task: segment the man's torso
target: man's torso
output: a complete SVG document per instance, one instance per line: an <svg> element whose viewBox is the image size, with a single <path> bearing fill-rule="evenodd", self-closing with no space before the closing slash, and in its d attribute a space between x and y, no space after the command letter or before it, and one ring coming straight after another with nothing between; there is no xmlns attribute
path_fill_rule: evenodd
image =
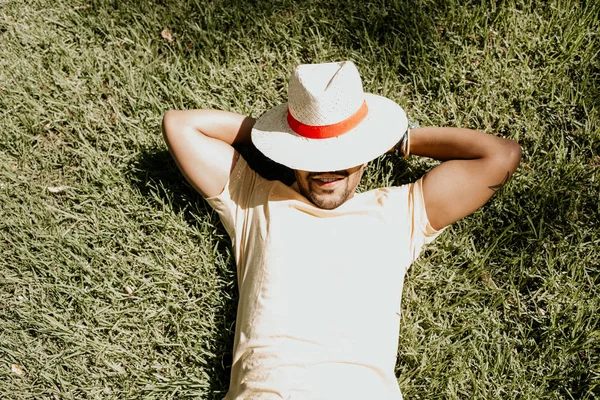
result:
<svg viewBox="0 0 600 400"><path fill-rule="evenodd" d="M292 188L276 181L267 181L252 173L241 158L243 165L236 167L234 179L242 179L216 199L209 199L209 203L218 211L233 241L237 264L240 299L238 310L231 386L227 399L290 398L294 399L357 398L400 399L401 395L394 375L400 318L400 305L404 275L423 243L415 243L414 204L410 203L414 185L376 190L356 195L334 211L318 209Z"/></svg>

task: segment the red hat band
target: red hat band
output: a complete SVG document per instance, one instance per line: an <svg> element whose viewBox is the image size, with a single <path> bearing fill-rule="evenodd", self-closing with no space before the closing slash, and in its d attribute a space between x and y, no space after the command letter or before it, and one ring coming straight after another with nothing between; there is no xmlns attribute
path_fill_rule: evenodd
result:
<svg viewBox="0 0 600 400"><path fill-rule="evenodd" d="M289 125L292 130L299 135L311 139L326 139L342 135L356 127L368 114L368 107L366 101L364 101L360 108L356 112L346 119L336 123L328 125L308 125L301 122L294 118L288 107L287 120Z"/></svg>

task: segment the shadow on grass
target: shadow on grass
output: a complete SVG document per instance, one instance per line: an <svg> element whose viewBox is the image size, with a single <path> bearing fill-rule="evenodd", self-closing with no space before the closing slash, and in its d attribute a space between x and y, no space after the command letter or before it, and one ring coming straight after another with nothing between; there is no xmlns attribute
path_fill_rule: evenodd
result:
<svg viewBox="0 0 600 400"><path fill-rule="evenodd" d="M149 149L141 153L131 166L130 180L146 199L170 206L174 214L181 214L190 226L196 226L203 218L212 218L211 224L218 227L218 235L226 239L218 241L218 252L225 255L231 247L231 243L225 230L208 204L185 180L168 151L164 149ZM226 269L216 268L220 280L233 286L232 296L222 296L221 306L219 310L210 310L219 318L214 324L217 332L212 338L213 342L207 347L215 353L208 359L209 385L208 390L210 399L221 399L228 389L231 369L238 295L235 261L231 258ZM293 171L268 159L251 145L238 149L252 167L267 179L278 179L288 184L294 183Z"/></svg>
<svg viewBox="0 0 600 400"><path fill-rule="evenodd" d="M133 186L137 187L143 196L155 204L169 204L172 213L183 216L189 226L198 226L201 220L208 218L212 219L211 224L217 227L219 236L226 239L218 241L218 247L217 251L221 254L226 254L231 245L228 235L207 203L186 181L178 169L168 150L155 148L143 151L132 164L130 170L130 180ZM220 281L233 285L231 296L221 296L220 309L210 311L218 318L214 322L215 334L211 335L212 343L202 346L207 354L211 354L206 361L210 365L209 384L209 393L225 393L229 384L238 297L237 282L235 275L235 264L232 258L226 268L214 268ZM218 395L215 399L225 396Z"/></svg>

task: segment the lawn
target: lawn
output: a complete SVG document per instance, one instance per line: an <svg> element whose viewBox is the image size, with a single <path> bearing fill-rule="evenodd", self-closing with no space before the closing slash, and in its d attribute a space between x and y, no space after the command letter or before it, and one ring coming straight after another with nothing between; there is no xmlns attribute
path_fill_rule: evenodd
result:
<svg viewBox="0 0 600 400"><path fill-rule="evenodd" d="M299 63L352 59L361 72L366 91L390 97L403 106L414 123L474 128L519 141L524 157L515 177L482 209L450 227L410 269L405 285L396 375L406 399L599 399L600 395L600 5L593 1L462 1L455 0L293 1L0 0L0 399L222 399L228 387L237 297L230 242L216 215L186 183L169 156L160 131L161 116L170 108L220 108L257 116L285 100L289 73ZM386 155L370 164L360 189L407 183L435 164L415 157L406 162ZM267 163L262 173L276 177L286 173Z"/></svg>

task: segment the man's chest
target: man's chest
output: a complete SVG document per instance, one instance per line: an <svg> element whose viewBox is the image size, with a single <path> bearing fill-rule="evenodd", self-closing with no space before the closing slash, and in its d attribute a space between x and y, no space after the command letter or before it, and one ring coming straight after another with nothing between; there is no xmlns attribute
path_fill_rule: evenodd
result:
<svg viewBox="0 0 600 400"><path fill-rule="evenodd" d="M395 298L402 282L404 273L404 265L409 259L408 241L401 227L395 227L377 215L357 214L328 218L318 218L303 214L296 214L290 218L271 218L265 231L266 235L263 239L261 259L263 263L248 266L261 276L261 291L268 291L270 295L280 297L284 303L289 304L289 299L310 297L321 307L339 308L354 302L365 304L364 300L359 299L359 294L369 292L371 298L390 297ZM306 301L300 301L302 307L306 309ZM404 243L407 250L402 251Z"/></svg>

